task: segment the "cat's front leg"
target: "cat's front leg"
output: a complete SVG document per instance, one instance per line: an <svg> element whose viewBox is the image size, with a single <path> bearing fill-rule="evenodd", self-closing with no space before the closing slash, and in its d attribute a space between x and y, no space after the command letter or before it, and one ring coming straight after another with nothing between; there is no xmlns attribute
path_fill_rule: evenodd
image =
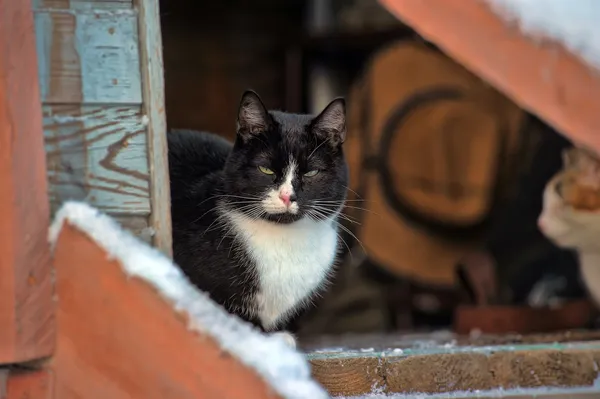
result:
<svg viewBox="0 0 600 399"><path fill-rule="evenodd" d="M283 339L285 343L289 345L292 348L296 348L296 338L291 333L284 331L278 331L280 332L275 332L270 335L275 336L277 336Z"/></svg>

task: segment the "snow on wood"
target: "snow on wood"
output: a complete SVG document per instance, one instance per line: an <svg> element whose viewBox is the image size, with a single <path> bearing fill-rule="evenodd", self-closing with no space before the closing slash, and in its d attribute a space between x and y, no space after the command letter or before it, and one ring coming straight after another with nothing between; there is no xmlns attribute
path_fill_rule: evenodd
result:
<svg viewBox="0 0 600 399"><path fill-rule="evenodd" d="M485 0L498 15L509 22L516 22L519 26L523 33L535 39L545 38L552 39L560 43L574 54L582 58L589 64L600 70L600 2L593 0Z"/></svg>
<svg viewBox="0 0 600 399"><path fill-rule="evenodd" d="M207 294L196 289L176 266L159 251L144 244L126 231L122 230L114 220L86 204L72 201L65 203L57 213L49 233L49 239L53 248L56 243L63 224L66 221L84 232L100 246L113 259L117 260L128 275L142 279L152 286L180 312L187 314L190 321L190 329L210 336L225 350L253 369L261 376L284 398L313 399L327 398L325 391L311 378L309 364L301 354L288 346L281 336L268 336L259 332L249 324L230 314L211 300Z"/></svg>

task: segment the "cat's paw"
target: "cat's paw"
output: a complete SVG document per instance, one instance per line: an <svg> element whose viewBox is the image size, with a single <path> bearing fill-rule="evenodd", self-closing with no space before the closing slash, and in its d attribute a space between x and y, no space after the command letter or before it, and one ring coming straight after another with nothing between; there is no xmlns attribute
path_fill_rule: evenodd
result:
<svg viewBox="0 0 600 399"><path fill-rule="evenodd" d="M294 336L290 333L289 332L281 331L282 332L278 332L272 333L273 336L277 336L283 339L285 343L289 345L292 348L296 348L296 340Z"/></svg>

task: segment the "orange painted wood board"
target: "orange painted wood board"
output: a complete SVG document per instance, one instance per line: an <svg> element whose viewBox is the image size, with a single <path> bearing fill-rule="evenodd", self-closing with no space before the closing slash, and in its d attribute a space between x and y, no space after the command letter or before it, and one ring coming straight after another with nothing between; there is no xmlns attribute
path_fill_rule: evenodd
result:
<svg viewBox="0 0 600 399"><path fill-rule="evenodd" d="M51 371L42 369L40 370L10 370L7 374L6 395L6 399L54 399L53 375Z"/></svg>
<svg viewBox="0 0 600 399"><path fill-rule="evenodd" d="M540 44L520 33L518 27L507 24L491 11L485 3L479 0L379 0L387 9L425 38L431 41L456 60L507 95L524 108L537 115L574 141L585 144L600 152L600 71L594 69L559 44L547 41Z"/></svg>
<svg viewBox="0 0 600 399"><path fill-rule="evenodd" d="M51 275L51 263L47 234L49 223L49 210L41 116L41 106L39 94L34 28L31 3L26 1L0 0L0 220L0 238L0 364L28 361L51 355L55 343Z"/></svg>
<svg viewBox="0 0 600 399"><path fill-rule="evenodd" d="M224 399L261 398L278 398L277 394L257 375L219 347L211 338L201 336L188 329L185 316L176 312L155 290L141 280L127 276L120 265L84 233L66 222L61 230L55 250L56 289L59 300L57 315L59 330L57 352L49 365L56 375L56 397L62 399L125 399L133 398L156 399L170 398L187 399L217 398Z"/></svg>

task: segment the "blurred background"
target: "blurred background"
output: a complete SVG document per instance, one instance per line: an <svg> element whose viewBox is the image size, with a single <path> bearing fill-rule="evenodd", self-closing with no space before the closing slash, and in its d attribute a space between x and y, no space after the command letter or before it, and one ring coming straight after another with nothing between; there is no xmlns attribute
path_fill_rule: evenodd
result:
<svg viewBox="0 0 600 399"><path fill-rule="evenodd" d="M329 290L312 309L298 316L289 327L303 338L344 333L376 333L452 329L464 333L485 329L489 332L529 332L588 327L594 318L579 276L575 254L554 247L539 231L536 223L545 184L561 167L561 150L571 145L562 135L522 109L426 41L382 8L376 0L327 0L179 1L161 1L167 117L168 128L186 128L209 131L233 139L236 113L241 93L248 87L258 92L268 108L303 113L317 113L335 96L346 96L348 139L344 146L351 173L351 184L344 235L345 251ZM543 323L528 323L530 308L556 312ZM571 316L567 322L560 314L566 310ZM513 316L504 319L507 309Z"/></svg>

